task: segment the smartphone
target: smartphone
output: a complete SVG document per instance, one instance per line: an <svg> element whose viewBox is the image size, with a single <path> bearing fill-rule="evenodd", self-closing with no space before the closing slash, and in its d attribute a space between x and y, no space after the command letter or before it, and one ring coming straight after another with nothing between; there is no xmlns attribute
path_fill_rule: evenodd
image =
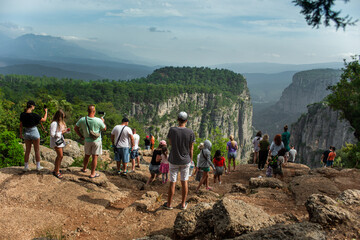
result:
<svg viewBox="0 0 360 240"><path fill-rule="evenodd" d="M42 108L46 109L47 107L47 105L43 105L45 106Z"/></svg>
<svg viewBox="0 0 360 240"><path fill-rule="evenodd" d="M106 113L102 111L98 111L98 114L103 115Z"/></svg>

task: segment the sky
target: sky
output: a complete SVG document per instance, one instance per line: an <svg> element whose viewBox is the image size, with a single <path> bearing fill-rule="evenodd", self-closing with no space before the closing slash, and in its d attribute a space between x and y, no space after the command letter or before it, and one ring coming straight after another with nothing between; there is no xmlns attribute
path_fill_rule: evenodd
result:
<svg viewBox="0 0 360 240"><path fill-rule="evenodd" d="M307 25L304 16L299 13L301 9L293 4L291 0L130 0L0 0L0 33L13 38L29 33L56 36L75 43L83 47L98 51L122 59L147 62L151 65L162 65L166 64L177 65L205 66L228 63L263 62L301 64L329 62L341 62L352 55L360 53L360 20L357 25L347 27L345 31L331 27L313 28ZM341 0L337 0L335 9L341 9L344 16L348 14L355 19L360 18L360 0L351 0L346 4Z"/></svg>

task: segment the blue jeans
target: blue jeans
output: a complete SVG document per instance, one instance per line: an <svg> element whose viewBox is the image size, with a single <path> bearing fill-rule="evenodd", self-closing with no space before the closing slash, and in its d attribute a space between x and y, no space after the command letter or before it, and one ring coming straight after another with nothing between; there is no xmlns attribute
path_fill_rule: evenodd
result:
<svg viewBox="0 0 360 240"><path fill-rule="evenodd" d="M129 148L116 148L114 152L115 154L115 161L122 161L124 163L128 163L129 161Z"/></svg>

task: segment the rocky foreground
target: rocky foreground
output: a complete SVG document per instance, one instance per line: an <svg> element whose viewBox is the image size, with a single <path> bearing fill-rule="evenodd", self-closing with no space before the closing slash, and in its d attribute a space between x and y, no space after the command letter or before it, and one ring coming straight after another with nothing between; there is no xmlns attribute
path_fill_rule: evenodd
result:
<svg viewBox="0 0 360 240"><path fill-rule="evenodd" d="M192 178L189 185L188 209L183 211L178 208L166 210L160 206L166 201L168 184L162 184L159 179L149 186L144 185L149 177L147 162L150 158L145 156L140 168L134 173L130 173L125 177L120 177L112 170L101 171L99 178L92 179L88 178L89 173L80 173L80 167L63 167L63 180L55 178L51 173L52 169L50 162L47 170L23 172L21 167L15 167L0 169L0 239L140 239L294 239L360 239L360 170L346 169L341 170L326 168L312 170L301 164L289 164L284 168L285 176L283 181L265 177L265 171L258 171L256 166L248 164L238 166L236 171L223 177L222 184L213 184L211 175L212 191L203 190L196 194L195 190L197 183ZM174 204L180 204L180 183L175 193Z"/></svg>

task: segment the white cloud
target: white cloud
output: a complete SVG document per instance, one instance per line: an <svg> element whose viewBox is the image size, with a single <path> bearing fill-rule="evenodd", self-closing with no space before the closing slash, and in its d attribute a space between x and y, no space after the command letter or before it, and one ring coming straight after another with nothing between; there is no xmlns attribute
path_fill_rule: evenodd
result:
<svg viewBox="0 0 360 240"><path fill-rule="evenodd" d="M183 15L177 10L175 9L146 9L134 8L130 8L117 12L107 12L106 11L105 16L114 17L169 17L174 16L178 17Z"/></svg>
<svg viewBox="0 0 360 240"><path fill-rule="evenodd" d="M75 36L61 36L62 39L70 41L87 41L96 42L97 38L87 38Z"/></svg>
<svg viewBox="0 0 360 240"><path fill-rule="evenodd" d="M267 57L280 58L281 57L280 54L274 53L266 53L263 55Z"/></svg>

